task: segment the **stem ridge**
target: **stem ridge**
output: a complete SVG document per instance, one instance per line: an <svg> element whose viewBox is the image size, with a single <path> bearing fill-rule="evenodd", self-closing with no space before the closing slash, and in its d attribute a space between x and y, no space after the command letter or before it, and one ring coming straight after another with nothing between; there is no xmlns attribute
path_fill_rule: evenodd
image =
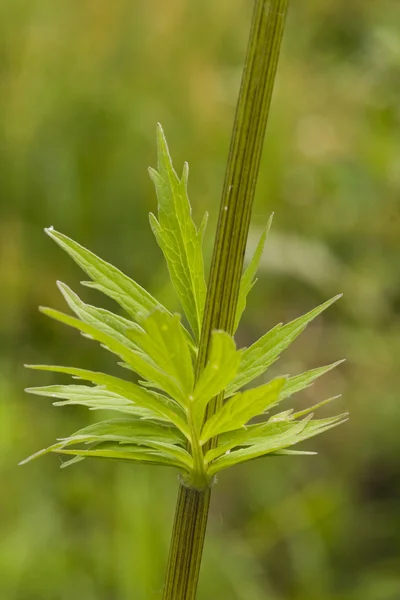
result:
<svg viewBox="0 0 400 600"><path fill-rule="evenodd" d="M287 10L288 0L255 0L249 39L242 79L236 111L220 208L196 368L196 377L205 368L212 330L221 329L233 334L236 310L252 208L265 133ZM209 509L211 488L200 491L188 488L181 484L179 490L163 596L163 600L195 600ZM208 404L206 418L212 416L223 401L223 393ZM205 452L216 446L217 442L215 438L203 447Z"/></svg>

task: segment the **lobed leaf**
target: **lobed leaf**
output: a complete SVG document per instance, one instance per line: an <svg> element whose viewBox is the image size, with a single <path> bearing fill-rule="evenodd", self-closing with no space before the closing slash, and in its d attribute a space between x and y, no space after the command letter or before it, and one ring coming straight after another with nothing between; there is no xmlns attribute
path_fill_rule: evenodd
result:
<svg viewBox="0 0 400 600"><path fill-rule="evenodd" d="M176 444L184 446L186 443L186 438L176 427L158 422L139 418L119 418L117 419L111 419L95 423L79 430L67 439L76 438L80 436L95 437L109 437L108 441L114 441L140 444L142 439L171 444Z"/></svg>
<svg viewBox="0 0 400 600"><path fill-rule="evenodd" d="M240 444L235 445L247 446L261 443L266 439L289 431L292 425L298 421L289 420L280 422L270 421L263 423L251 425L246 429L246 435L241 436ZM347 419L347 413L343 413L332 417L321 419L311 419L312 415L301 421L302 423L306 422L302 435L307 435L307 437L302 437L303 440L313 436L321 429L325 430L326 427L330 428L332 426L340 423ZM221 445L238 441L239 437L234 431L230 437L221 437Z"/></svg>
<svg viewBox="0 0 400 600"><path fill-rule="evenodd" d="M91 410L111 410L137 416L143 419L157 419L165 421L167 418L134 404L132 400L110 391L101 386L69 385L51 385L49 386L26 388L26 392L42 396L61 399L62 401L53 402L53 406L76 405L85 406Z"/></svg>
<svg viewBox="0 0 400 600"><path fill-rule="evenodd" d="M76 378L82 379L104 387L107 390L118 395L130 400L133 404L151 411L158 416L172 423L181 430L187 439L190 439L185 416L182 410L175 402L164 396L155 392L145 389L138 385L116 377L98 372L78 368L70 367L39 365L26 365L31 369L49 371L68 374Z"/></svg>
<svg viewBox="0 0 400 600"><path fill-rule="evenodd" d="M202 247L203 237L207 219L207 214L198 230L191 217L191 208L187 193L188 166L185 162L182 178L178 177L174 169L165 137L161 125L158 125L157 137L158 153L158 170L148 169L155 186L158 200L158 219L150 213L150 225L166 260L170 276L196 340L199 341L206 293Z"/></svg>
<svg viewBox="0 0 400 600"><path fill-rule="evenodd" d="M256 416L263 413L267 408L277 403L282 389L286 383L286 378L277 378L262 386L243 392L239 392L227 400L217 412L206 421L201 433L201 443L204 443L213 437L219 436L222 433L241 428L249 421Z"/></svg>
<svg viewBox="0 0 400 600"><path fill-rule="evenodd" d="M102 308L98 308L84 303L77 294L72 291L67 285L61 282L56 282L70 309L84 322L109 335L119 342L137 351L140 348L134 344L127 334L128 330L136 330L141 331L141 328L136 323Z"/></svg>
<svg viewBox="0 0 400 600"><path fill-rule="evenodd" d="M83 449L68 448L68 442L62 441L51 446L32 455L18 464L23 465L30 461L51 452L60 454L73 455L76 459L67 463L70 464L80 458L90 457L107 458L164 466L170 466L185 470L190 470L189 466L179 458L170 455L166 452L143 446L125 444L121 445L113 442L104 442L91 447L87 450Z"/></svg>
<svg viewBox="0 0 400 600"><path fill-rule="evenodd" d="M230 381L234 378L240 363L241 357L241 351L237 351L235 343L232 337L224 331L215 331L212 333L210 350L206 366L197 380L191 400L191 408L193 415L193 419L197 429L200 430L203 422L205 412L208 402L219 394L224 391Z"/></svg>
<svg viewBox="0 0 400 600"><path fill-rule="evenodd" d="M208 463L223 455L237 447L251 445L261 441L267 438L285 434L293 426L293 422L287 420L278 422L270 422L259 424L266 428L262 430L263 434L258 435L255 429L258 425L253 425L223 433L218 438L218 443L217 447L208 451L205 458Z"/></svg>
<svg viewBox="0 0 400 600"><path fill-rule="evenodd" d="M297 443L298 439L298 434L300 434L312 416L312 414L301 421L295 423L291 423L289 428L285 431L279 434L268 437L261 442L252 444L247 447L243 448L227 453L213 461L208 470L211 477L221 470L242 462L254 459L287 447ZM209 460L209 456L206 455L206 460Z"/></svg>
<svg viewBox="0 0 400 600"><path fill-rule="evenodd" d="M144 421L139 418L123 419L113 419L96 423L86 427L66 438L59 440L56 444L45 450L41 451L41 454L60 449L59 442L63 448L75 444L100 444L104 442L112 442L123 444L142 446L160 451L184 464L189 468L193 465L190 454L178 445L185 446L185 437L177 428L150 421Z"/></svg>
<svg viewBox="0 0 400 600"><path fill-rule="evenodd" d="M218 437L218 447L208 452L206 456L206 461L209 462L227 453L233 448L240 446L250 446L259 444L269 439L277 438L277 436L286 435L295 423L294 419L307 413L309 410L292 415L292 411L286 411L287 419L283 419L285 412L271 418L266 422L250 425L244 429L240 429L225 433ZM309 416L305 426L301 433L297 435L295 443L305 440L342 423L347 420L348 413L344 413L333 417L316 420L311 420L312 415ZM318 407L326 402L315 405Z"/></svg>
<svg viewBox="0 0 400 600"><path fill-rule="evenodd" d="M190 467L184 462L175 457L171 457L166 453L133 445L132 446L126 445L122 446L111 443L105 443L97 448L88 450L72 449L57 449L52 451L61 454L71 455L79 457L111 458L131 462L138 462L140 463L161 466L168 466L177 468L181 470L190 471Z"/></svg>
<svg viewBox="0 0 400 600"><path fill-rule="evenodd" d="M146 290L115 267L98 257L93 253L71 239L50 227L44 230L61 248L67 252L82 269L94 281L89 286L97 289L113 299L136 321L140 323L146 316L150 312L156 309L166 309L150 294Z"/></svg>
<svg viewBox="0 0 400 600"><path fill-rule="evenodd" d="M312 420L312 414L300 423L306 422L304 428L297 432L292 427L300 422L291 420L278 422L270 421L266 423L258 424L249 426L246 430L241 429L221 436L218 441L218 446L207 453L205 459L207 463L213 461L229 452L234 448L239 446L256 448L263 444L267 444L272 440L273 446L279 440L285 440L285 446L289 446L315 436L347 421L347 412L330 418L316 420ZM288 435L292 436L293 432L297 433L295 439L290 439L288 444L286 438Z"/></svg>
<svg viewBox="0 0 400 600"><path fill-rule="evenodd" d="M134 329L127 333L139 348L165 373L174 381L178 382L180 393L179 401L183 406L187 406L189 396L193 390L194 380L194 373L190 349L187 343L181 324L179 315L172 315L164 311L154 311L143 322L143 330Z"/></svg>
<svg viewBox="0 0 400 600"><path fill-rule="evenodd" d="M342 296L338 295L317 307L305 315L294 320L283 326L279 324L262 337L250 347L244 350L241 363L235 378L228 386L226 390L225 397L231 396L234 392L265 372L269 366L277 360L282 352L291 344L310 322Z"/></svg>
<svg viewBox="0 0 400 600"><path fill-rule="evenodd" d="M91 325L80 320L50 308L40 307L41 312L51 317L80 331L95 340L99 342L110 351L122 359L130 368L148 381L152 382L153 386L158 388L169 394L178 401L183 402L182 391L178 381L160 368L145 354L133 350L103 331Z"/></svg>
<svg viewBox="0 0 400 600"><path fill-rule="evenodd" d="M301 391L309 387L313 384L315 380L328 372L344 362L344 360L340 360L327 366L325 366L316 368L308 371L296 376L294 376L288 379L282 391L281 396L281 400L290 396L297 392Z"/></svg>

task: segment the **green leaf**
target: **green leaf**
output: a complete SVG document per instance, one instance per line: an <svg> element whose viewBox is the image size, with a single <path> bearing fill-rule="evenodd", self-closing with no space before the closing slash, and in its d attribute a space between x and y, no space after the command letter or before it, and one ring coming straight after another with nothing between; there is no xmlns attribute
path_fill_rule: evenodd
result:
<svg viewBox="0 0 400 600"><path fill-rule="evenodd" d="M72 449L56 449L51 451L61 454L72 455L82 457L109 458L131 462L138 462L144 464L151 464L161 466L168 466L175 467L181 470L190 471L190 467L177 458L172 457L166 453L138 446L120 445L110 443L106 443L97 448L88 450Z"/></svg>
<svg viewBox="0 0 400 600"><path fill-rule="evenodd" d="M275 452L269 453L270 457L272 455L280 456L280 455L301 456L313 456L318 454L317 452L313 451L301 451L282 449L284 450L279 450Z"/></svg>
<svg viewBox="0 0 400 600"><path fill-rule="evenodd" d="M219 435L222 433L241 428L249 421L256 416L261 414L269 407L277 403L280 393L286 382L286 378L277 378L262 386L243 392L239 392L226 401L220 409L213 415L206 422L201 433L201 443L204 443L210 439Z"/></svg>
<svg viewBox="0 0 400 600"><path fill-rule="evenodd" d="M329 365L313 369L296 376L290 377L287 381L281 393L281 400L290 396L297 392L301 391L309 387L313 384L315 380L344 362L344 359L336 362Z"/></svg>
<svg viewBox="0 0 400 600"><path fill-rule="evenodd" d="M179 315L172 315L163 311L155 311L146 318L143 323L143 330L131 330L128 334L137 346L141 348L159 368L180 385L180 403L186 407L193 389L194 381L194 373L190 349L187 343L181 324Z"/></svg>
<svg viewBox="0 0 400 600"><path fill-rule="evenodd" d="M228 384L234 378L240 363L241 357L241 351L237 351L235 343L232 337L227 333L223 331L213 331L211 339L211 345L206 366L200 375L196 383L191 401L191 405L194 423L199 431L203 422L205 412L208 402L222 392Z"/></svg>
<svg viewBox="0 0 400 600"><path fill-rule="evenodd" d="M169 454L154 449L141 446L125 444L121 445L111 442L105 442L86 450L82 449L69 449L67 442L63 441L53 445L32 455L18 464L23 465L30 461L51 452L59 454L73 455L77 458L93 457L102 458L110 458L132 462L136 462L164 466L170 466L189 471L190 469L187 465L178 458L170 456Z"/></svg>
<svg viewBox="0 0 400 600"><path fill-rule="evenodd" d="M79 430L67 439L81 436L88 437L107 437L107 441L117 441L121 443L141 444L145 440L150 440L157 442L164 442L168 444L186 445L186 438L176 427L149 420L144 420L140 418L119 418L117 419L111 419L95 423ZM145 441L145 446L149 444Z"/></svg>
<svg viewBox="0 0 400 600"><path fill-rule="evenodd" d="M112 265L104 261L88 250L76 242L50 227L44 230L62 249L66 251L83 270L94 281L87 286L97 289L113 299L136 321L140 323L146 316L150 312L156 309L162 309L166 310L156 299L138 284Z"/></svg>
<svg viewBox="0 0 400 600"><path fill-rule="evenodd" d="M158 171L149 168L150 176L154 183L158 199L158 221L154 215L150 213L150 225L166 260L171 279L180 300L189 323L197 341L199 340L206 293L202 247L204 230L206 225L207 214L198 231L192 219L191 209L187 193L188 167L186 162L181 180L174 171L166 140L161 125L158 125L157 141L158 145Z"/></svg>
<svg viewBox="0 0 400 600"><path fill-rule="evenodd" d="M172 423L182 431L186 438L190 440L185 414L175 402L160 394L145 389L140 386L133 383L110 375L78 368L70 367L39 365L27 365L27 367L32 369L62 373L68 374L76 378L85 380L104 387L109 391L125 398L131 401L138 406L149 410Z"/></svg>
<svg viewBox="0 0 400 600"><path fill-rule="evenodd" d="M305 315L294 320L284 326L280 324L276 326L251 346L244 350L242 360L236 376L226 390L225 397L231 396L234 392L265 372L269 366L278 359L282 351L286 349L306 327L309 322L310 322L342 296L338 295L314 309Z"/></svg>
<svg viewBox="0 0 400 600"><path fill-rule="evenodd" d="M265 423L257 424L248 426L245 430L236 430L219 437L217 448L211 450L206 454L205 459L208 464L238 446L250 446L254 448L267 443L272 440L272 445L275 445L277 440L280 442L284 439L284 445L289 446L295 443L298 443L343 423L347 420L347 413L325 419L315 420L311 420L312 415L299 422L306 425L299 431L293 429L293 426L300 423L297 421L269 421ZM292 437L295 432L295 438Z"/></svg>
<svg viewBox="0 0 400 600"><path fill-rule="evenodd" d="M49 316L82 332L88 336L104 345L107 349L121 358L130 368L141 376L154 384L153 387L157 387L169 394L175 399L181 403L185 401L181 388L177 380L161 369L143 353L135 351L127 347L116 339L91 325L80 320L50 308L40 307L41 312Z"/></svg>
<svg viewBox="0 0 400 600"><path fill-rule="evenodd" d="M295 423L299 421L288 420L279 422L272 421L248 426L245 436L244 434L236 445L246 446L258 444L271 437L287 433ZM302 423L306 422L305 426L301 433L301 439L306 439L315 435L321 430L324 430L347 420L348 414L344 413L336 416L323 419L315 419L311 420L312 415L300 421ZM238 442L240 432L232 432L231 437L221 437L221 444L230 444L234 441ZM302 440L298 437L297 438L298 442Z"/></svg>
<svg viewBox="0 0 400 600"><path fill-rule="evenodd" d="M162 417L154 412L136 405L133 401L115 393L109 391L101 386L69 385L53 385L47 386L28 388L24 391L33 394L48 397L61 399L62 401L53 402L53 406L76 405L85 406L91 410L110 410L138 416L143 419L161 419L165 421L167 417Z"/></svg>
<svg viewBox="0 0 400 600"><path fill-rule="evenodd" d="M176 440L180 444L184 443L184 439L175 428L168 429L164 426L149 422L132 421L128 424L127 420L117 423L115 419L114 422L102 422L94 424L81 430L66 438L58 441L65 443L63 447L73 444L115 442L121 445L134 445L143 447L154 450L180 462L184 466L189 469L194 465L190 454L183 448L175 445Z"/></svg>
<svg viewBox="0 0 400 600"><path fill-rule="evenodd" d="M212 462L208 470L209 475L212 476L221 470L237 464L263 456L268 453L273 452L294 444L298 441L297 436L301 433L312 416L311 414L300 422L295 423L291 423L290 427L283 433L268 437L261 442L253 445L230 452L224 455ZM206 460L209 460L209 456L206 455Z"/></svg>
<svg viewBox="0 0 400 600"><path fill-rule="evenodd" d="M293 422L288 420L277 422L265 422L255 425L250 425L246 427L222 433L218 438L218 443L217 447L207 452L205 459L207 463L211 462L230 451L234 448L240 446L246 446L261 442L267 438L284 434L293 426ZM263 426L262 433L258 433L257 427Z"/></svg>
<svg viewBox="0 0 400 600"><path fill-rule="evenodd" d="M67 285L61 282L56 282L70 309L84 322L109 335L119 342L135 350L140 349L135 345L127 334L128 330L134 330L141 331L141 327L131 321L104 309L95 307L84 303L77 294L72 291Z"/></svg>
<svg viewBox="0 0 400 600"><path fill-rule="evenodd" d="M294 419L296 419L306 415L310 413L310 412L314 412L318 409L327 404L341 397L341 395L337 395L332 397L331 397L320 402L308 408L301 411L297 412L292 415Z"/></svg>
<svg viewBox="0 0 400 600"><path fill-rule="evenodd" d="M236 331L244 311L246 307L247 297L257 280L255 277L260 261L271 225L273 216L273 213L269 219L267 225L262 234L254 254L241 279L239 294L235 319L234 331Z"/></svg>

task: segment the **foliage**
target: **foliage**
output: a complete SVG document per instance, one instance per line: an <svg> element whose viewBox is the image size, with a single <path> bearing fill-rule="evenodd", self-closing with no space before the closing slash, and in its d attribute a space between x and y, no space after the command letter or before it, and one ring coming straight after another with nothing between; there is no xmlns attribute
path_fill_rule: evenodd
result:
<svg viewBox="0 0 400 600"><path fill-rule="evenodd" d="M196 224L207 210L211 211L203 253L208 264L234 109L251 8L249 2L117 0L111 3L32 0L6 0L0 4L1 69L0 332L0 475L7 487L0 500L0 598L46 600L85 596L85 600L149 600L161 589L176 493L175 469L149 468L104 459L59 472L52 459L32 462L30 468L15 468L16 461L101 418L126 416L118 412L104 414L73 405L67 410L54 410L48 398L24 395L23 387L59 383L64 375L23 370L22 363L73 364L119 376L111 354L78 339L74 331L40 315L36 305L45 303L64 310L53 281L58 277L78 291L80 271L41 234L42 226L50 223L117 265L174 312L180 310L160 253L146 226L155 195L144 166L154 164L154 121L163 122L178 167L187 157L190 164L190 194ZM272 600L396 600L400 584L400 547L398 455L399 446L398 374L400 370L399 170L398 97L400 2L323 2L311 0L305 3L291 3L248 245L248 257L252 257L268 216L274 211L274 222L236 339L239 347L249 346L277 322L287 323L342 290L345 297L315 320L260 380L260 384L286 372L294 374L335 361L345 351L347 361L280 406L298 411L342 391L347 400L335 400L339 413L351 406L352 421L302 445L320 452L318 457L259 459L223 472L211 508L199 599ZM96 291L84 290L85 302L97 305ZM329 405L318 410L321 417L329 416ZM115 310L106 297L100 305Z"/></svg>
<svg viewBox="0 0 400 600"><path fill-rule="evenodd" d="M340 363L319 368L293 377L276 377L266 384L241 392L240 388L262 375L313 319L334 302L338 296L284 326L278 325L247 349L237 349L234 339L224 331L213 331L207 364L196 380L193 364L201 331L205 294L204 271L201 245L206 219L198 231L193 221L187 193L187 164L181 180L176 176L162 129L158 125L158 155L159 171L150 170L159 199L158 218L150 216L153 231L166 259L172 281L183 306L192 334L185 328L178 314L172 314L134 281L66 236L48 228L45 232L61 246L93 280L83 285L97 289L115 300L131 317L131 321L85 303L62 282L58 285L68 305L78 318L47 308L40 308L43 313L78 330L86 337L97 342L122 361L121 365L137 374L141 379L138 383L97 372L72 367L30 366L35 369L65 373L90 382L94 386L72 385L28 388L27 392L54 397L88 406L92 409L116 410L127 415L124 419L111 419L83 428L24 461L52 452L77 458L98 457L176 467L187 486L202 489L208 486L218 472L241 462L271 454L279 454L301 441L346 421L347 414L320 420L286 411L278 417L269 416L270 410L291 395L308 387L319 377ZM252 260L243 275L239 294L238 321L243 311L263 249L270 221ZM227 400L211 417L205 418L207 405L216 396L225 391ZM218 438L217 448L207 451L205 444L212 438ZM261 418L265 421L251 426L254 418Z"/></svg>

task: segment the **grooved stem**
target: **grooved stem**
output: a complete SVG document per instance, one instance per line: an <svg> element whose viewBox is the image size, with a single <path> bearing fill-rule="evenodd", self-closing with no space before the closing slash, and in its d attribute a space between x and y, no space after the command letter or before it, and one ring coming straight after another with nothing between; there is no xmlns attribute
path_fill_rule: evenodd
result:
<svg viewBox="0 0 400 600"><path fill-rule="evenodd" d="M208 288L196 370L198 376L206 364L211 334L214 329L223 329L232 335L233 331L245 251L258 172L285 21L288 0L255 0L251 29L236 112L221 202ZM209 488L201 491L186 488L181 484L179 490L166 577L163 600L194 600L196 595L211 492ZM223 401L223 393L208 404L207 417L213 414ZM213 439L205 450L216 446L217 440Z"/></svg>

